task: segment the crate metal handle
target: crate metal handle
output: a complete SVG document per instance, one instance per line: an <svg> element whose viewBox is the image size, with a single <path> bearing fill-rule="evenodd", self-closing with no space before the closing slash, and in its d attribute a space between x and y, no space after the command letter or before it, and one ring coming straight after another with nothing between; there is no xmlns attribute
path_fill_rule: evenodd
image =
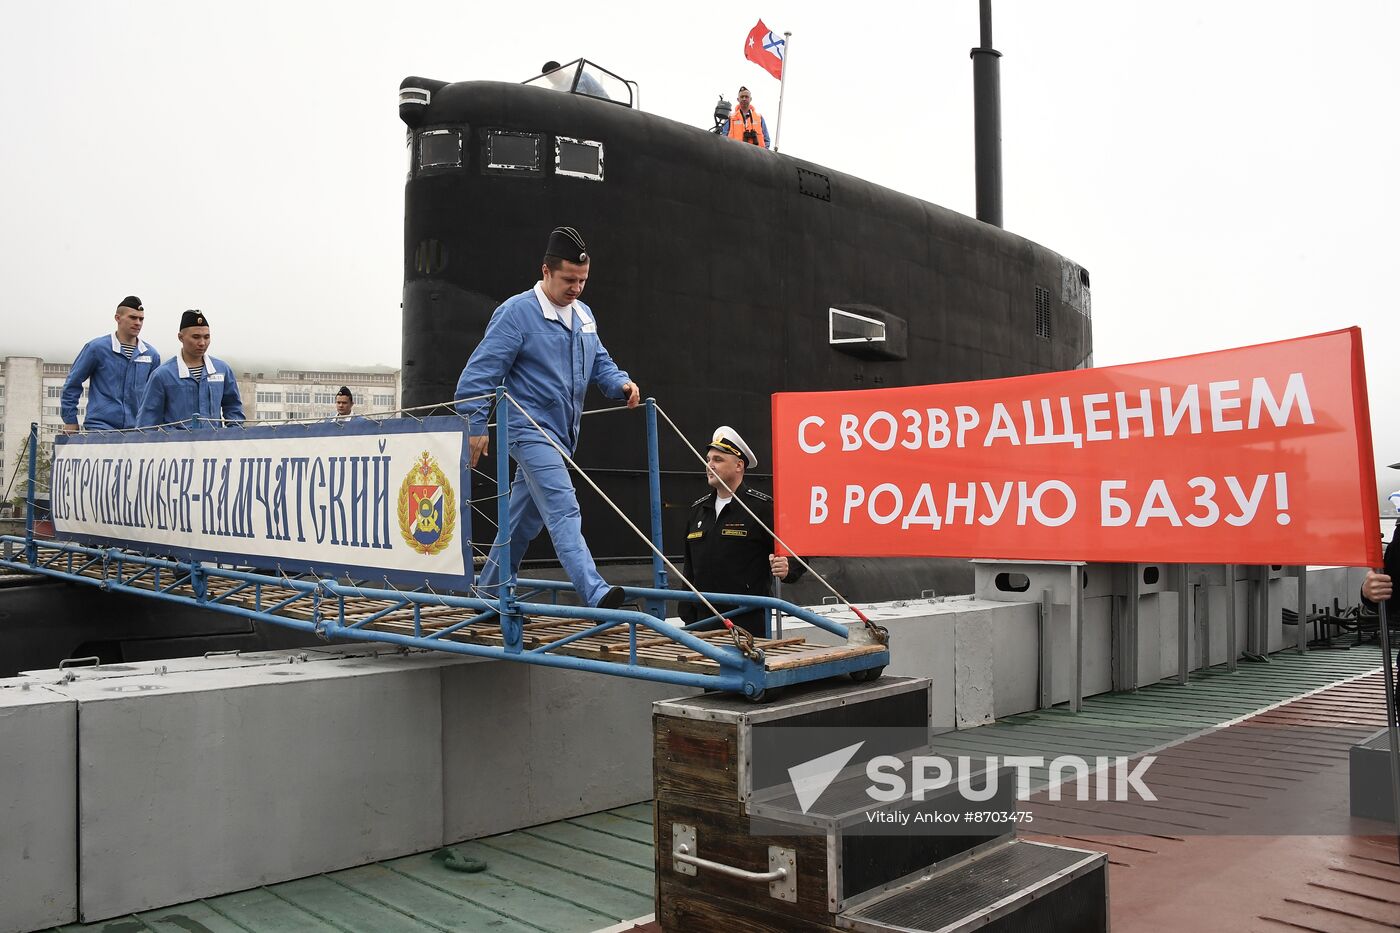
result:
<svg viewBox="0 0 1400 933"><path fill-rule="evenodd" d="M768 883L770 897L789 902L797 902L796 850L773 846L768 847L770 871L756 872L698 857L697 834L695 826L676 822L673 826L673 867L678 873L695 876L700 867L740 880Z"/></svg>
<svg viewBox="0 0 1400 933"><path fill-rule="evenodd" d="M687 845L679 844L672 856L679 861L701 868L711 869L725 875L743 880L762 882L769 882L785 879L788 875L787 867L779 867L767 872L754 872L691 855Z"/></svg>

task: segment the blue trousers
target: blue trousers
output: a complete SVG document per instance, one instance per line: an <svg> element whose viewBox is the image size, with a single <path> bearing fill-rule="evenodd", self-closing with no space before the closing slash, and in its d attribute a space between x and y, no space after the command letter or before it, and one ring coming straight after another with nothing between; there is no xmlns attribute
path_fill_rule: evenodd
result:
<svg viewBox="0 0 1400 933"><path fill-rule="evenodd" d="M516 574L528 545L546 527L558 558L584 604L594 607L610 588L599 573L581 531L581 514L568 468L559 452L546 441L527 441L511 445L511 456L516 460L517 469L511 491L509 539L507 543L508 576ZM497 598L502 580L502 547L494 546L478 580L478 587L486 598Z"/></svg>

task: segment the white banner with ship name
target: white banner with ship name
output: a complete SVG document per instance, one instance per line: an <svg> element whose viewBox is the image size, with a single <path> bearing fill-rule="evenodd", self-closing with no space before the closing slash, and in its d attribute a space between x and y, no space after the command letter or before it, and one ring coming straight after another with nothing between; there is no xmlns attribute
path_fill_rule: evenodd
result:
<svg viewBox="0 0 1400 933"><path fill-rule="evenodd" d="M463 588L471 583L469 477L463 469L464 423L454 417L413 420L329 422L316 424L66 437L55 443L51 489L53 523L58 538L176 557L240 564L292 573L381 578L417 585L429 582Z"/></svg>

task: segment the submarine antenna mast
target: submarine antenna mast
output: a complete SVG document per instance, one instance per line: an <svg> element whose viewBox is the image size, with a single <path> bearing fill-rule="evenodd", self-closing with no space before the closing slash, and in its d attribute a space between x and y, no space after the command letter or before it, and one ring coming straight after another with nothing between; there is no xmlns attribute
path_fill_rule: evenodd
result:
<svg viewBox="0 0 1400 933"><path fill-rule="evenodd" d="M791 32L784 32L783 54L781 70L779 106L776 127L772 143L772 151L775 153L779 151L778 147L781 130L785 84L788 71Z"/></svg>
<svg viewBox="0 0 1400 933"><path fill-rule="evenodd" d="M1001 53L993 48L991 0L980 0L980 45L970 51L974 66L976 214L978 220L1003 228L999 61Z"/></svg>

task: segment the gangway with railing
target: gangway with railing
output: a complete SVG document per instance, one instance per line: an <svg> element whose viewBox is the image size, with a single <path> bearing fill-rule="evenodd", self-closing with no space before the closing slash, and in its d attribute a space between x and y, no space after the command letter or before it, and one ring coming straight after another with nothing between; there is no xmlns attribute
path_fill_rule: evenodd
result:
<svg viewBox="0 0 1400 933"><path fill-rule="evenodd" d="M29 441L30 480L25 535L0 536L0 566L142 597L210 609L315 634L320 638L375 642L635 678L739 694L758 702L789 685L845 675L859 681L877 679L889 661L889 635L822 581L861 620L851 628L776 597L699 592L665 555L662 541L658 441L658 414L700 461L704 459L652 398L645 401L650 507L650 535L616 511L652 552L652 586L623 588L629 604L615 610L561 602L574 589L569 582L513 578L493 597L474 588L471 566L455 585L438 575L417 585L396 585L390 573L371 583L373 567L352 575L297 561L267 560L248 553L246 562L190 549L68 535L58 521L54 540L35 534L37 426L32 424ZM121 442L206 444L238 437L273 439L282 431L322 437L335 432L373 436L377 430L402 434L418 425L466 432L465 417L418 413L444 410L437 405L394 413L405 419L361 420L353 426L322 421L122 432ZM494 418L497 545L507 540L510 496L509 417ZM805 622L841 639L837 645L815 644L771 624L767 637L755 637L727 616L746 609ZM552 443L558 446L501 387L493 397L453 401L459 410L473 403L494 406L498 415L510 404ZM666 601L700 603L710 615L684 626L666 618ZM614 509L618 508L560 447L568 465ZM102 443L101 434L59 440L55 460L68 443ZM469 501L471 511L490 520L478 501ZM671 574L685 587L670 587Z"/></svg>

